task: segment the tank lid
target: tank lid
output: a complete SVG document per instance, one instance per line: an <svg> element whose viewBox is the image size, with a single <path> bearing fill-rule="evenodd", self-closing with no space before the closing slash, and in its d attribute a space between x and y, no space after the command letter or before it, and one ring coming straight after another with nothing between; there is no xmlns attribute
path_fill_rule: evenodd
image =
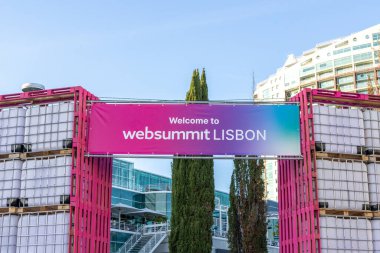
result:
<svg viewBox="0 0 380 253"><path fill-rule="evenodd" d="M44 85L36 83L23 83L21 87L23 92L26 92L39 90L43 90L45 89Z"/></svg>

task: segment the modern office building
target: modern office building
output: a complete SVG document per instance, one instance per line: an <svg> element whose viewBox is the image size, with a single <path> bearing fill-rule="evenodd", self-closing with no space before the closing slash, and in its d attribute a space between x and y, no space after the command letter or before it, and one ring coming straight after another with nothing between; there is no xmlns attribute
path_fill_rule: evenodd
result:
<svg viewBox="0 0 380 253"><path fill-rule="evenodd" d="M111 252L127 252L131 247L135 247L133 252L138 252L150 243L157 253L168 252L168 248L167 231L170 230L171 204L171 184L172 182L170 178L142 171L134 168L134 164L123 160L113 159L113 166L112 189L112 209L111 232ZM229 205L229 194L215 190L215 203L213 233L213 252L224 252L229 249L226 237L228 220L227 213ZM130 241L136 240L140 236L141 245L133 245ZM142 238L141 231L145 231Z"/></svg>
<svg viewBox="0 0 380 253"><path fill-rule="evenodd" d="M380 24L374 26L348 36L317 44L314 48L304 51L299 57L292 54L288 56L284 64L273 74L266 79L258 83L253 95L254 100L258 101L262 100L269 101L283 101L297 93L303 88L307 87L312 88L318 88L330 90L338 90L350 92L367 93L379 94L380 70ZM277 201L277 164L273 161L267 161L266 166L267 194L268 198Z"/></svg>

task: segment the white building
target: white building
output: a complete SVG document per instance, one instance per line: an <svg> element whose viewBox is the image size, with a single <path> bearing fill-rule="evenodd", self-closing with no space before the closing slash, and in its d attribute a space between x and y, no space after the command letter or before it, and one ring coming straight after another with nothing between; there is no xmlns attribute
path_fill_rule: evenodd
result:
<svg viewBox="0 0 380 253"><path fill-rule="evenodd" d="M338 89L342 91L364 93L368 93L368 88L371 87L375 94L380 94L378 89L380 80L380 24L374 26L348 36L317 44L314 48L304 51L302 55L297 57L292 54L288 56L283 66L279 68L276 72L258 84L253 94L254 100L258 101L263 100L268 101L283 101L299 92L304 87L334 90ZM277 201L277 179L273 180L272 175L277 176L277 163L269 160L266 165L267 193L268 199Z"/></svg>

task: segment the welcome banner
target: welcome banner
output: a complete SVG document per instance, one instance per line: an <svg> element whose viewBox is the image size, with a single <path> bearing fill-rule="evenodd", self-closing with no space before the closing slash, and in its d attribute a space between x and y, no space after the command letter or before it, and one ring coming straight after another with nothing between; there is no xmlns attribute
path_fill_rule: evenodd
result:
<svg viewBox="0 0 380 253"><path fill-rule="evenodd" d="M90 112L90 123L88 143L88 153L93 154L117 154L162 155L261 155L300 156L300 139L299 106L293 104L277 105L197 104L116 104L94 103Z"/></svg>

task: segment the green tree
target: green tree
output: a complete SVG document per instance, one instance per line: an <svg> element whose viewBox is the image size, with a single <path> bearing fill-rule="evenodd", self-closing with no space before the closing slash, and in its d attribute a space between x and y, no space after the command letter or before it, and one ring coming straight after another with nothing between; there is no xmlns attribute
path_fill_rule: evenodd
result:
<svg viewBox="0 0 380 253"><path fill-rule="evenodd" d="M235 179L236 181L235 171L234 171L231 177L230 192L229 198L230 202L230 206L228 210L228 217L229 225L228 236L228 240L231 252L232 253L238 253L242 252L242 236L240 228L240 222L238 212L238 203L235 194L231 194L231 192L235 192L236 187L235 186Z"/></svg>
<svg viewBox="0 0 380 253"><path fill-rule="evenodd" d="M172 166L172 204L171 231L169 239L169 249L171 253L209 253L212 249L212 233L211 228L213 224L214 196L214 182L213 159L173 159ZM196 68L193 72L190 88L186 94L186 101L208 101L208 91L205 70L202 71L202 79L200 81L199 72Z"/></svg>
<svg viewBox="0 0 380 253"><path fill-rule="evenodd" d="M230 209L228 214L229 216L229 230L228 235L231 251L235 253L260 253L267 252L266 237L267 228L266 223L266 211L265 192L264 182L262 177L264 170L264 164L262 160L240 159L234 159L234 171L231 179L230 192Z"/></svg>

